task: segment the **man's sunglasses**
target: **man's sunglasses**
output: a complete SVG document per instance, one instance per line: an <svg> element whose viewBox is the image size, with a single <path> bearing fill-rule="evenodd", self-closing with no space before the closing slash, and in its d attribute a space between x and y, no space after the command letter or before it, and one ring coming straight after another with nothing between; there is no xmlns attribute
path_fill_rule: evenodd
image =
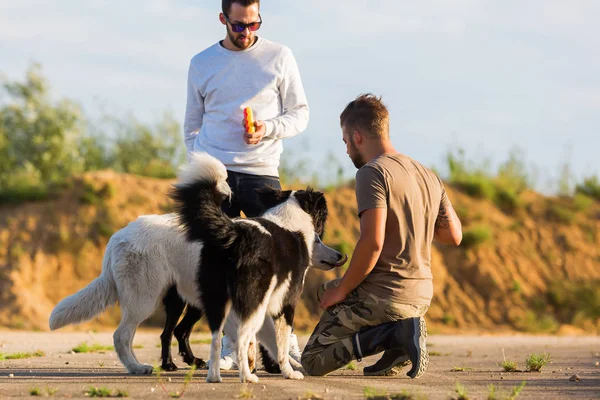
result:
<svg viewBox="0 0 600 400"><path fill-rule="evenodd" d="M229 19L229 18L225 13L224 15L227 21L231 26L233 32L237 33L241 33L242 32L247 28L251 31L257 31L260 27L262 23L262 18L259 13L259 21L246 24L237 22L236 23L232 23Z"/></svg>

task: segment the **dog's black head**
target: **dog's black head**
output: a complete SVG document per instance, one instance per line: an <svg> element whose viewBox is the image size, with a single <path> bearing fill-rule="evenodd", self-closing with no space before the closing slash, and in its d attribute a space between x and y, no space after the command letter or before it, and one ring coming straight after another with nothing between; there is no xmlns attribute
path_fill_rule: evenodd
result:
<svg viewBox="0 0 600 400"><path fill-rule="evenodd" d="M327 220L328 211L326 199L322 192L316 191L309 187L305 190L295 191L294 196L297 200L304 211L311 215L316 233L322 238L324 233L326 220Z"/></svg>
<svg viewBox="0 0 600 400"><path fill-rule="evenodd" d="M288 190L284 191L265 186L267 187L255 190L265 208L268 209L279 205L287 201L293 193L301 208L312 217L315 232L321 237L323 236L327 217L327 205L324 193L316 191L309 187L305 190L294 191Z"/></svg>

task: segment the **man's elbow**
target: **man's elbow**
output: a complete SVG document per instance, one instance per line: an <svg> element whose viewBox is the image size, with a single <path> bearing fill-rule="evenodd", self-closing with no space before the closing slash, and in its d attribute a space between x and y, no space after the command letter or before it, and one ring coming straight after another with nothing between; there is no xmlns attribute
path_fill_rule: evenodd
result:
<svg viewBox="0 0 600 400"><path fill-rule="evenodd" d="M453 236L453 241L451 244L455 246L459 246L461 244L463 235L462 236L462 231L454 235Z"/></svg>
<svg viewBox="0 0 600 400"><path fill-rule="evenodd" d="M462 240L462 231L458 231L456 232L443 232L445 233L436 232L434 238L439 242L446 245L458 246L461 244Z"/></svg>

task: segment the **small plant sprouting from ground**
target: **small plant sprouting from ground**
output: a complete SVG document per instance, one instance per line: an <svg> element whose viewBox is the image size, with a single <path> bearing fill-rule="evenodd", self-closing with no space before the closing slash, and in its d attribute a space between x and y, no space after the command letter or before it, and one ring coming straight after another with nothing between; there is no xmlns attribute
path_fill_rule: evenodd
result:
<svg viewBox="0 0 600 400"><path fill-rule="evenodd" d="M503 362L499 364L503 369L506 372L516 372L518 371L516 362L511 361L506 359L504 349L502 349L503 355Z"/></svg>
<svg viewBox="0 0 600 400"><path fill-rule="evenodd" d="M507 360L506 360L499 364L503 369L506 372L516 372L518 371L516 362Z"/></svg>
<svg viewBox="0 0 600 400"><path fill-rule="evenodd" d="M453 398L453 400L469 400L468 394L465 387L461 383L457 382L455 387L456 397Z"/></svg>
<svg viewBox="0 0 600 400"><path fill-rule="evenodd" d="M451 368L451 372L464 372L473 370L473 368L467 367L454 366L452 370Z"/></svg>
<svg viewBox="0 0 600 400"><path fill-rule="evenodd" d="M496 392L496 386L492 384L488 386L488 395L487 400L498 400L498 398Z"/></svg>
<svg viewBox="0 0 600 400"><path fill-rule="evenodd" d="M185 375L183 386L180 390L173 392L169 392L161 377L161 369L156 367L154 369L158 382L162 389L165 394L172 398L183 398L185 392L193 377L193 375L196 369L196 365L192 365L189 371Z"/></svg>
<svg viewBox="0 0 600 400"><path fill-rule="evenodd" d="M526 360L527 371L532 372L540 372L543 367L548 363L551 362L550 354L545 352L542 356L534 353L532 353Z"/></svg>
<svg viewBox="0 0 600 400"><path fill-rule="evenodd" d="M520 385L513 388L510 395L509 394L508 400L512 400L516 399L524 388L527 382L523 381L522 382Z"/></svg>
<svg viewBox="0 0 600 400"><path fill-rule="evenodd" d="M524 388L526 383L524 380L519 386L513 387L510 394L506 397L504 397L508 400L514 400L519 396L521 392ZM499 400L500 398L496 391L497 389L495 385L489 385L488 388L488 395L487 400Z"/></svg>
<svg viewBox="0 0 600 400"><path fill-rule="evenodd" d="M410 393L406 391L402 391L402 392L395 394L390 395L390 399L393 400L413 400L417 399Z"/></svg>
<svg viewBox="0 0 600 400"><path fill-rule="evenodd" d="M356 363L352 361L347 365L343 368L346 370L350 370L354 371L357 370L357 366Z"/></svg>
<svg viewBox="0 0 600 400"><path fill-rule="evenodd" d="M23 359L28 358L44 357L45 355L46 354L42 351L38 350L36 352L32 353L26 353L22 352L12 353L8 354L0 353L0 360L4 361L5 360Z"/></svg>
<svg viewBox="0 0 600 400"><path fill-rule="evenodd" d="M29 390L29 394L32 396L43 396L43 391L39 388L32 388ZM54 388L51 388L47 386L45 390L47 396L54 396L58 390Z"/></svg>
<svg viewBox="0 0 600 400"><path fill-rule="evenodd" d="M236 397L236 398L241 399L251 399L255 397L251 388L249 388L247 384L245 384L241 387L240 392Z"/></svg>
<svg viewBox="0 0 600 400"><path fill-rule="evenodd" d="M53 396L57 393L58 389L49 387L47 385L46 390L46 392L48 396Z"/></svg>
<svg viewBox="0 0 600 400"><path fill-rule="evenodd" d="M375 400L384 399L388 399L389 397L387 392L382 390L377 389L372 387L364 387L363 389L363 393L366 399Z"/></svg>
<svg viewBox="0 0 600 400"><path fill-rule="evenodd" d="M109 389L105 388L90 387L85 393L86 398L87 397L111 397L112 393Z"/></svg>
<svg viewBox="0 0 600 400"><path fill-rule="evenodd" d="M300 400L323 400L325 399L321 396L312 392L313 391L308 391L302 396L297 399Z"/></svg>
<svg viewBox="0 0 600 400"><path fill-rule="evenodd" d="M71 349L75 353L101 353L106 351L110 351L114 350L114 346L105 346L97 344L90 345L89 346L87 342L84 342Z"/></svg>
<svg viewBox="0 0 600 400"><path fill-rule="evenodd" d="M91 387L84 393L86 397L99 397L120 398L129 397L128 392L122 390L118 390L114 392L105 387L101 388Z"/></svg>

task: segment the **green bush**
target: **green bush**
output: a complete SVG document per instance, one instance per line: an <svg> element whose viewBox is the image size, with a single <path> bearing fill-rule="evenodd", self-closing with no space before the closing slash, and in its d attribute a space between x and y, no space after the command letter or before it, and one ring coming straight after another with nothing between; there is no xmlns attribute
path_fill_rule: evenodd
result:
<svg viewBox="0 0 600 400"><path fill-rule="evenodd" d="M575 190L576 192L593 198L600 202L600 179L596 176L591 176L584 179L582 183L577 185Z"/></svg>
<svg viewBox="0 0 600 400"><path fill-rule="evenodd" d="M509 159L499 167L495 173L491 172L489 167L490 161L477 165L466 160L463 150L459 149L456 153L448 152L447 157L447 162L450 174L449 181L460 190L473 197L493 201L503 212L511 213L523 206L520 197L521 193L531 185L530 179L526 172L524 158L521 152L517 150L511 151Z"/></svg>
<svg viewBox="0 0 600 400"><path fill-rule="evenodd" d="M491 228L487 226L483 225L479 225L466 229L463 233L463 238L461 244L465 249L475 248L488 241L491 240L492 236Z"/></svg>
<svg viewBox="0 0 600 400"><path fill-rule="evenodd" d="M557 202L548 200L546 206L546 216L548 220L554 222L562 224L569 225L573 223L576 217L576 213L567 207Z"/></svg>
<svg viewBox="0 0 600 400"><path fill-rule="evenodd" d="M516 322L516 327L524 332L535 333L553 333L557 332L560 326L554 315L547 313L542 313L539 316L536 312L529 310Z"/></svg>
<svg viewBox="0 0 600 400"><path fill-rule="evenodd" d="M152 125L140 123L133 116L105 117L100 124L89 124L78 104L66 99L52 100L48 83L41 72L41 67L36 64L29 69L23 82L13 82L3 81L0 90L0 176L0 203L13 203L48 198L48 188L82 172L109 168L117 171L160 178L174 178L177 167L185 161L185 150L179 125L171 113L166 112Z"/></svg>
<svg viewBox="0 0 600 400"><path fill-rule="evenodd" d="M573 199L573 203L574 207L577 211L587 211L594 203L594 199L591 197L585 194L580 193L576 193Z"/></svg>
<svg viewBox="0 0 600 400"><path fill-rule="evenodd" d="M572 282L568 281L557 281L550 285L547 295L549 305L554 308L556 314L560 321L564 323L574 324L578 319L579 321L588 319L594 321L600 318L600 281L595 280L589 281Z"/></svg>

